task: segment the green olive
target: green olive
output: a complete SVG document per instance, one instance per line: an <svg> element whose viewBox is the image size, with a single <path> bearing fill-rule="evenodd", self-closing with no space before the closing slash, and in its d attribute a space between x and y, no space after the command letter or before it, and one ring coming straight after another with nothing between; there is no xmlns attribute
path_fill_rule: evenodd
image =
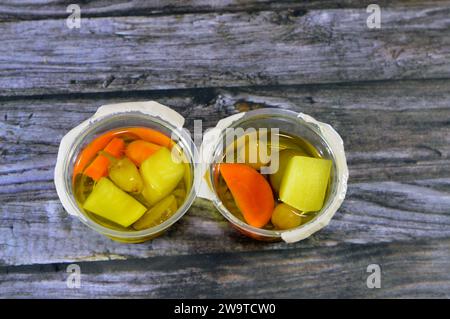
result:
<svg viewBox="0 0 450 319"><path fill-rule="evenodd" d="M275 208L272 215L271 220L272 224L278 229L282 230L295 228L309 221L313 218L313 215L307 215L303 214L298 210L284 203L279 203Z"/></svg>

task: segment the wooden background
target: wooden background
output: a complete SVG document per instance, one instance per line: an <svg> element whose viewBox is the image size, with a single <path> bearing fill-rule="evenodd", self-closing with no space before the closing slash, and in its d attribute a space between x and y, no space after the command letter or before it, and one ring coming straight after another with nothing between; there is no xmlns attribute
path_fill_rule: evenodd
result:
<svg viewBox="0 0 450 319"><path fill-rule="evenodd" d="M381 29L368 29L366 6L373 1L347 1L193 0L143 1L103 0L81 1L81 29L69 29L66 25L66 5L77 1L17 1L0 5L0 297L314 297L389 297L450 297L450 1L377 1L382 9ZM187 127L192 129L193 119L203 119L205 129L227 115L260 107L286 108L307 113L334 126L344 139L350 171L348 196L328 227L302 242L290 245L260 243L244 237L232 229L208 201L197 199L186 216L165 235L145 244L135 245L118 244L93 232L65 213L54 190L53 172L60 139L70 129L91 116L101 104L142 100L156 100L174 108L187 118ZM76 262L82 270L81 289L66 288L66 266ZM374 263L382 268L382 288L366 288L367 266Z"/></svg>

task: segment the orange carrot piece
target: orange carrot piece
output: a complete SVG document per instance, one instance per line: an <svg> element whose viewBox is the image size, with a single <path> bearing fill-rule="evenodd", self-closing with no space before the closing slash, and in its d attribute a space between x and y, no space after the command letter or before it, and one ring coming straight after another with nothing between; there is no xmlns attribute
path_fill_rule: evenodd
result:
<svg viewBox="0 0 450 319"><path fill-rule="evenodd" d="M115 138L112 139L104 149L104 151L113 156L117 158L121 158L124 153L125 149L125 143L123 140L123 139L115 137Z"/></svg>
<svg viewBox="0 0 450 319"><path fill-rule="evenodd" d="M78 174L82 173L85 168L92 160L97 154L100 150L104 149L114 136L114 132L111 131L99 136L92 141L89 145L85 147L79 155L76 161L74 166L73 177L73 182Z"/></svg>
<svg viewBox="0 0 450 319"><path fill-rule="evenodd" d="M98 155L92 162L84 171L84 174L92 178L93 180L98 181L99 179L108 175L108 170L109 162L108 158L103 155Z"/></svg>
<svg viewBox="0 0 450 319"><path fill-rule="evenodd" d="M176 143L171 138L160 132L150 128L140 127L129 127L127 128L122 128L109 131L95 138L90 144L85 147L79 155L75 163L73 173L73 183L77 175L83 172L87 165L92 161L99 151L103 150L114 137L131 136L142 139L146 141L170 148Z"/></svg>
<svg viewBox="0 0 450 319"><path fill-rule="evenodd" d="M266 179L258 172L253 168L244 164L221 163L219 167L220 172L232 194L232 195L243 215L245 220L249 225L260 228L267 224L271 218L275 203L271 187Z"/></svg>
<svg viewBox="0 0 450 319"><path fill-rule="evenodd" d="M131 133L148 142L163 146L170 148L172 148L172 147L175 143L171 138L164 134L160 132L153 129L141 127L133 127L125 129L130 133Z"/></svg>
<svg viewBox="0 0 450 319"><path fill-rule="evenodd" d="M144 140L135 140L127 146L125 151L125 155L137 165L140 166L141 163L162 147L162 146L151 143Z"/></svg>

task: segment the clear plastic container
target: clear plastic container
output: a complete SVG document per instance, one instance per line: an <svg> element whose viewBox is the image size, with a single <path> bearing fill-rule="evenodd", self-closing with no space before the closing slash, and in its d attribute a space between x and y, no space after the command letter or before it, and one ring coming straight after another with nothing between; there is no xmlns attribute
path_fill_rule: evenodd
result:
<svg viewBox="0 0 450 319"><path fill-rule="evenodd" d="M348 172L342 139L330 125L319 122L306 114L280 109L261 109L233 115L219 121L215 128L209 129L203 137L200 157L190 135L183 129L184 118L173 110L156 102L135 102L101 106L93 116L73 129L63 137L61 142L54 176L57 193L66 211L76 217L93 230L117 241L128 243L139 243L159 236L185 214L197 196L210 200L224 217L236 228L247 236L260 240L271 241L283 240L290 243L304 239L327 225L345 198L348 176ZM72 179L74 164L81 150L97 136L113 129L132 126L153 128L171 137L183 151L189 163L190 188L183 204L174 215L160 225L140 231L123 231L101 225L80 208L74 197ZM250 226L230 213L219 198L215 190L216 182L214 173L218 163L222 161L226 144L224 130L228 128L277 128L282 132L286 132L304 139L314 146L323 158L331 159L333 163L327 199L322 209L315 218L297 228L283 231L262 229Z"/></svg>
<svg viewBox="0 0 450 319"><path fill-rule="evenodd" d="M266 108L237 114L220 121L215 128L206 133L202 147L202 157L204 162L202 175L205 174L207 180L199 190L198 196L211 200L222 215L236 228L246 235L259 240L272 241L284 240L289 243L304 239L327 225L343 201L347 190L348 170L344 150L343 142L340 136L330 125L319 122L307 115L286 110ZM271 230L256 228L239 219L228 210L222 202L216 192L217 178L217 166L223 159L227 144L225 132L227 128L241 128L245 130L249 128L268 128L278 128L280 132L284 132L301 138L312 144L323 158L330 159L333 163L327 199L323 207L312 220L294 229L286 230Z"/></svg>
<svg viewBox="0 0 450 319"><path fill-rule="evenodd" d="M151 239L160 235L184 215L192 204L195 198L195 176L197 150L191 138L182 128L184 124L184 118L178 113L167 107L155 102L135 102L101 106L94 116L77 126L64 136L61 142L54 177L57 193L66 211L79 219L90 228L117 241L129 243L138 243ZM126 231L109 228L98 223L82 210L77 203L74 196L72 178L74 165L80 151L97 136L105 132L118 128L133 127L148 127L159 131L172 138L183 151L189 163L190 184L188 193L183 204L169 219L154 227L139 231Z"/></svg>

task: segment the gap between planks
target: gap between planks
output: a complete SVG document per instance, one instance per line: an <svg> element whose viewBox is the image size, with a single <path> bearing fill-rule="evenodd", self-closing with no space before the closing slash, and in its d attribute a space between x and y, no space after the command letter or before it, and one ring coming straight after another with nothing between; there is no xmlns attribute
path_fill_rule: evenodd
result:
<svg viewBox="0 0 450 319"><path fill-rule="evenodd" d="M307 1L297 2L293 1L253 0L244 2L237 0L228 1L216 0L211 1L205 0L189 1L188 5L184 0L150 1L117 1L113 4L106 4L100 0L80 4L82 17L106 17L129 16L153 16L216 13L223 14L227 13L290 10L293 15L299 16L304 15L310 10L345 9L364 9L374 1L369 0L359 1L355 0L339 2L329 0ZM19 5L13 4L0 4L0 23L5 22L31 20L65 19L70 15L66 11L68 4L61 4L50 1L46 5L43 1L38 4L29 1L29 3L24 2ZM376 3L382 8L421 8L446 4L446 1L397 0L380 0Z"/></svg>

